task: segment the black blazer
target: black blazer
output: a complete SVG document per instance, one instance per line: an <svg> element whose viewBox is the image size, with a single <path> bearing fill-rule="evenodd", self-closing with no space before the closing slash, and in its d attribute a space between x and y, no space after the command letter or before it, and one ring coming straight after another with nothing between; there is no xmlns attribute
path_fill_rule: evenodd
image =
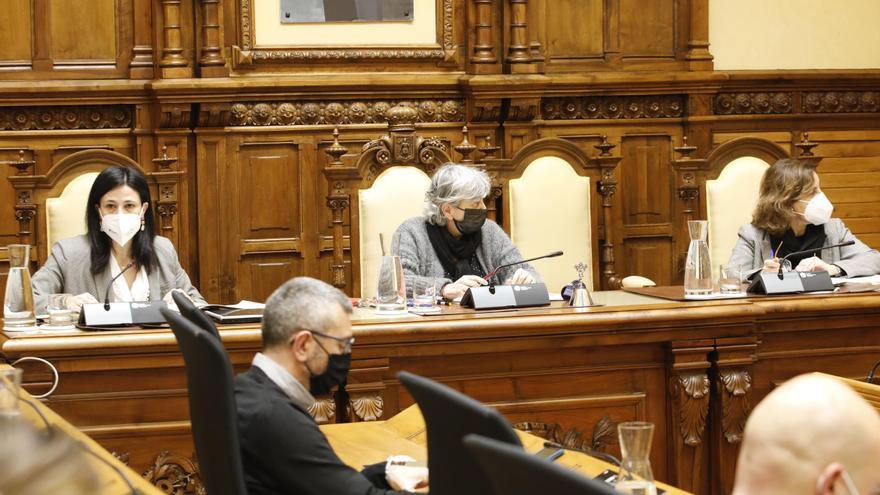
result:
<svg viewBox="0 0 880 495"><path fill-rule="evenodd" d="M236 377L234 391L237 410L237 421L245 479L249 495L289 495L293 494L338 495L389 495L401 493L375 487L367 478L341 461L310 414L293 403L286 394L257 367L252 368Z"/></svg>

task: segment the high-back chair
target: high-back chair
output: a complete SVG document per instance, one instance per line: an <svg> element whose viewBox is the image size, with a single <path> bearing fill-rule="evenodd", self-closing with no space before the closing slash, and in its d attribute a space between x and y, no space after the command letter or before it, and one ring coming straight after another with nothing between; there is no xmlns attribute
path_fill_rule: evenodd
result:
<svg viewBox="0 0 880 495"><path fill-rule="evenodd" d="M711 260L714 266L712 272L717 274L717 267L721 264L727 263L737 239L740 226L751 222L751 217L759 195L760 183L764 173L769 167L768 163L760 158L749 156L744 156L730 161L722 170L717 179L706 181L706 197L708 225L708 238Z"/></svg>
<svg viewBox="0 0 880 495"><path fill-rule="evenodd" d="M180 314L199 327L219 339L220 335L213 321L206 315L182 292L176 290L172 292L172 297L180 312Z"/></svg>
<svg viewBox="0 0 880 495"><path fill-rule="evenodd" d="M187 375L188 397L192 430L201 476L209 495L245 495L246 491L237 430L236 409L233 391L233 371L225 351L217 338L176 312L163 308L162 312L174 333L183 356Z"/></svg>
<svg viewBox="0 0 880 495"><path fill-rule="evenodd" d="M466 447L489 480L496 495L531 495L547 493L557 495L611 495L615 493L613 489L603 483L589 479L575 472L557 465L550 461L527 453L521 448L478 435L470 434L464 437L463 442Z"/></svg>
<svg viewBox="0 0 880 495"><path fill-rule="evenodd" d="M543 156L531 162L520 177L509 181L510 207L510 237L524 257L529 258L562 249L565 255L558 257L539 261L535 267L551 292L556 292L577 277L573 266L582 261L589 267L593 267L593 243L590 201L591 185L590 177L579 176L568 162L556 156ZM592 289L593 278L589 272L585 278L588 288Z"/></svg>
<svg viewBox="0 0 880 495"><path fill-rule="evenodd" d="M428 446L428 467L431 474L430 490L433 495L484 495L491 492L491 487L488 479L479 468L461 441L466 434L476 433L522 449L522 445L512 427L500 413L467 396L429 379L402 371L398 377L418 404L426 423Z"/></svg>
<svg viewBox="0 0 880 495"><path fill-rule="evenodd" d="M87 172L76 176L71 179L57 197L50 197L46 199L46 235L47 245L50 250L55 241L80 235L88 232L85 220L88 197L92 186L99 172Z"/></svg>
<svg viewBox="0 0 880 495"><path fill-rule="evenodd" d="M382 251L379 240L379 233L383 234L386 243L385 248L388 253L393 249L390 244L396 229L404 220L422 214L426 193L432 181L420 168L409 166L395 166L385 170L377 177L370 188L359 190L359 228L361 279L361 296L371 297L376 295L378 279L378 272Z"/></svg>

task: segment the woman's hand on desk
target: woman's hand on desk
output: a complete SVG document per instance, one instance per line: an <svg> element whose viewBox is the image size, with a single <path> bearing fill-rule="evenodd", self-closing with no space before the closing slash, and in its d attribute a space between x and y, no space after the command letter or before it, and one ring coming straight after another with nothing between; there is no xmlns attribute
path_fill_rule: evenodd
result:
<svg viewBox="0 0 880 495"><path fill-rule="evenodd" d="M67 308L75 312L80 312L81 308L83 304L89 304L100 303L92 294L88 293L84 293L77 295L68 297L66 301Z"/></svg>
<svg viewBox="0 0 880 495"><path fill-rule="evenodd" d="M515 271L515 273L504 282L504 285L532 284L536 282L535 277L531 273L524 269L520 268Z"/></svg>
<svg viewBox="0 0 880 495"><path fill-rule="evenodd" d="M778 272L780 264L779 258L774 258L770 259L764 260L764 264L762 270L765 272L770 272L774 273Z"/></svg>
<svg viewBox="0 0 880 495"><path fill-rule="evenodd" d="M478 287L482 285L487 285L487 281L481 277L473 275L464 275L454 282L446 284L441 291L441 296L448 300L453 300L463 296L468 289L472 287Z"/></svg>
<svg viewBox="0 0 880 495"><path fill-rule="evenodd" d="M839 276L842 270L838 266L827 263L815 256L803 259L798 265L795 270L801 272L812 272L827 271L832 277Z"/></svg>

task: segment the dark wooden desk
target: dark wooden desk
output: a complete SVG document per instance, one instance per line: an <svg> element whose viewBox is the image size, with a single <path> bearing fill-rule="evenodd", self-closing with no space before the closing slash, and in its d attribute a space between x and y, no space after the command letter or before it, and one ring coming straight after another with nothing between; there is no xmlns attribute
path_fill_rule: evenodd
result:
<svg viewBox="0 0 880 495"><path fill-rule="evenodd" d="M449 310L453 314L380 319L361 309L355 316L355 345L349 404L338 411L332 399L321 399L313 410L319 421L335 422L346 415L352 422L389 418L413 403L394 376L405 369L436 379L498 408L523 429L570 444L585 445L617 454L615 423L636 418L657 424L652 459L656 478L693 493L723 493L730 489L741 431L750 408L780 382L802 372L821 371L852 378L862 377L880 356L880 294L872 293L704 302L675 302L618 292L595 294L605 306L580 310L558 307L508 312L483 313ZM61 372L61 385L48 403L53 409L110 450L129 457L131 466L154 481L175 482L193 468L184 372L173 334L165 329L58 335L0 336L3 354L9 358L32 354L52 360ZM257 326L222 327L222 338L237 372L247 368L261 341ZM36 367L25 376L30 392L43 391L51 375Z"/></svg>

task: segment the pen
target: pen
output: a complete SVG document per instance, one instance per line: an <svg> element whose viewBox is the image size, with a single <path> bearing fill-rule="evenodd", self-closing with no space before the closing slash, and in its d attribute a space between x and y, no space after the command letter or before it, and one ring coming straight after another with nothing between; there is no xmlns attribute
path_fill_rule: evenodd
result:
<svg viewBox="0 0 880 495"><path fill-rule="evenodd" d="M784 240L781 240L775 251L774 251L771 246L770 257L772 259L776 257L776 253L778 253L781 248L782 244L783 244Z"/></svg>

